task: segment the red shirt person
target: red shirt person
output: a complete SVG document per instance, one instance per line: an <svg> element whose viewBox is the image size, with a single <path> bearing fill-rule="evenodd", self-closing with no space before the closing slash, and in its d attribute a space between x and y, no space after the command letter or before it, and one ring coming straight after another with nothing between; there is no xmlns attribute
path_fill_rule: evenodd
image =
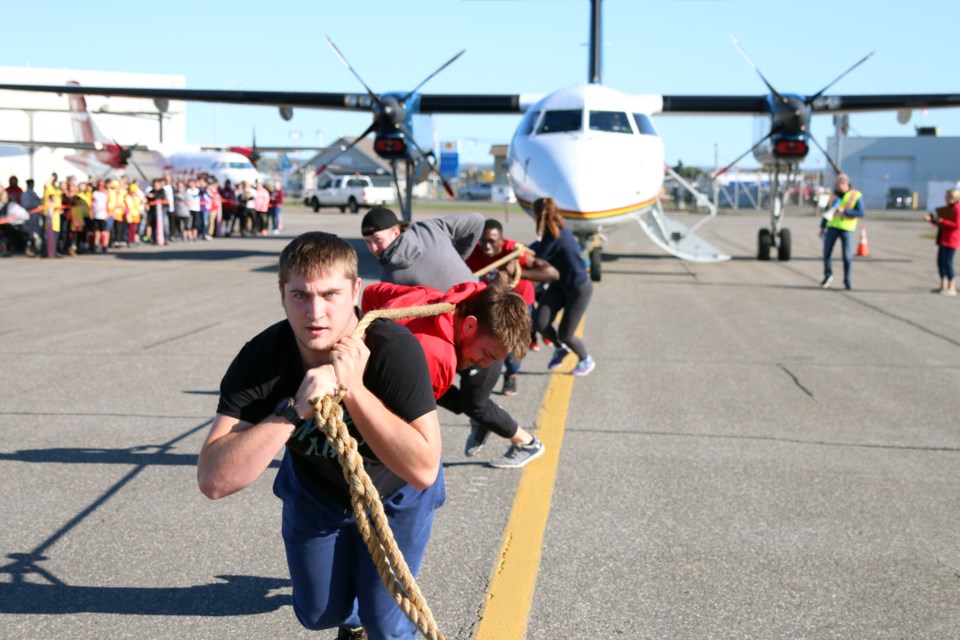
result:
<svg viewBox="0 0 960 640"><path fill-rule="evenodd" d="M517 241L504 237L501 223L494 219L486 219L483 232L477 246L465 261L468 266L474 273L510 254L516 249ZM557 281L559 275L556 269L544 260L537 258L530 252L523 252L517 262L521 270L521 278L513 290L522 297L528 306L533 305L535 300L535 292L533 282ZM507 282L513 282L515 266L512 261L488 273L484 277L488 282L499 277Z"/></svg>
<svg viewBox="0 0 960 640"><path fill-rule="evenodd" d="M474 366L485 367L511 353L520 356L525 355L530 324L529 315L518 297L501 285L488 286L483 283L461 283L444 292L424 286L411 287L386 283L380 283L366 287L362 296L361 307L364 313L377 309L401 308L442 303L457 304L457 310L433 316L396 320L408 328L421 344L427 359L435 398L440 398L451 387L456 372Z"/></svg>

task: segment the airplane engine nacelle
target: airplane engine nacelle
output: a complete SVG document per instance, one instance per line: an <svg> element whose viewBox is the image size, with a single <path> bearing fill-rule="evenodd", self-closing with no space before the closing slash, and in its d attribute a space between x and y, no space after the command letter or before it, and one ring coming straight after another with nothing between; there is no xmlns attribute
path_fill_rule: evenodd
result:
<svg viewBox="0 0 960 640"><path fill-rule="evenodd" d="M404 159L409 158L408 145L404 134L388 135L382 135L378 134L374 142L374 150L381 158L388 159Z"/></svg>
<svg viewBox="0 0 960 640"><path fill-rule="evenodd" d="M285 121L290 121L293 116L293 108L284 106L279 108L279 113L281 118Z"/></svg>
<svg viewBox="0 0 960 640"><path fill-rule="evenodd" d="M809 146L803 138L797 139L779 139L774 142L773 149L774 156L779 159L794 161L801 161L806 157L809 151Z"/></svg>

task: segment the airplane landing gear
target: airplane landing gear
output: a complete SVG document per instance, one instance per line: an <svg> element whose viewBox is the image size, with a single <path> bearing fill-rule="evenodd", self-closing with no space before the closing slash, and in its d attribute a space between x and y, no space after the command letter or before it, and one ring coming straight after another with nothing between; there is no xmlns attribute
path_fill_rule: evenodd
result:
<svg viewBox="0 0 960 640"><path fill-rule="evenodd" d="M772 234L770 230L766 228L761 228L758 232L758 250L757 259L761 261L768 261L770 258L770 250L773 243Z"/></svg>
<svg viewBox="0 0 960 640"><path fill-rule="evenodd" d="M757 259L761 261L766 261L770 260L771 250L774 246L777 248L777 259L781 261L789 261L791 257L791 237L790 230L785 228L780 230L776 237L770 229L766 228L761 228L758 232L758 248Z"/></svg>
<svg viewBox="0 0 960 640"><path fill-rule="evenodd" d="M791 235L789 229L784 228L780 230L780 236L777 244L778 248L778 259L781 261L789 261L791 257Z"/></svg>
<svg viewBox="0 0 960 640"><path fill-rule="evenodd" d="M588 267L590 277L593 282L600 282L602 274L602 245L605 237L599 232L586 236L577 237L581 247L581 254Z"/></svg>
<svg viewBox="0 0 960 640"><path fill-rule="evenodd" d="M599 246L592 249L589 254L590 266L590 277L593 282L601 282L602 270L601 264L602 258L602 250Z"/></svg>

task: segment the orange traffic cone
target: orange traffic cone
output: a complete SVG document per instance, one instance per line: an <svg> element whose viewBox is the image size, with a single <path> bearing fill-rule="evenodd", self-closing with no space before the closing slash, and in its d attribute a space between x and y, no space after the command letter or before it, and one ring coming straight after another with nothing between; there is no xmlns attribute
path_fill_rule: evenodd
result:
<svg viewBox="0 0 960 640"><path fill-rule="evenodd" d="M857 250L856 255L862 257L869 257L870 253L869 248L865 226L861 226L861 231L860 238Z"/></svg>

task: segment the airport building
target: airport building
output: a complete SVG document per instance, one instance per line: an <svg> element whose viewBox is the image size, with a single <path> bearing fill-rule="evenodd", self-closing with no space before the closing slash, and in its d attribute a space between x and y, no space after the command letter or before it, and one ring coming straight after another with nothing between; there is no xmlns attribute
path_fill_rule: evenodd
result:
<svg viewBox="0 0 960 640"><path fill-rule="evenodd" d="M887 206L887 195L891 189L905 189L914 196L910 207L923 211L943 205L941 185L947 182L955 184L960 178L960 137L939 137L935 129L920 128L915 137L828 137L828 148L851 179L852 184L863 193L867 208L882 209ZM928 197L928 185L935 184L932 196Z"/></svg>
<svg viewBox="0 0 960 640"><path fill-rule="evenodd" d="M83 172L64 158L77 152L71 149L50 147L49 143L77 142L66 96L43 93L0 91L0 180L5 186L10 176L17 175L22 185L32 176L40 187L54 171L62 178L68 175L82 176ZM122 145L185 146L186 126L184 103L179 101L158 104L150 99L86 96L87 109L101 133ZM164 88L185 88L185 76L177 75L109 72L23 67L0 67L0 83L59 85L74 82L89 86L110 86ZM23 141L25 145L13 144L9 141ZM30 142L45 143L30 147Z"/></svg>

